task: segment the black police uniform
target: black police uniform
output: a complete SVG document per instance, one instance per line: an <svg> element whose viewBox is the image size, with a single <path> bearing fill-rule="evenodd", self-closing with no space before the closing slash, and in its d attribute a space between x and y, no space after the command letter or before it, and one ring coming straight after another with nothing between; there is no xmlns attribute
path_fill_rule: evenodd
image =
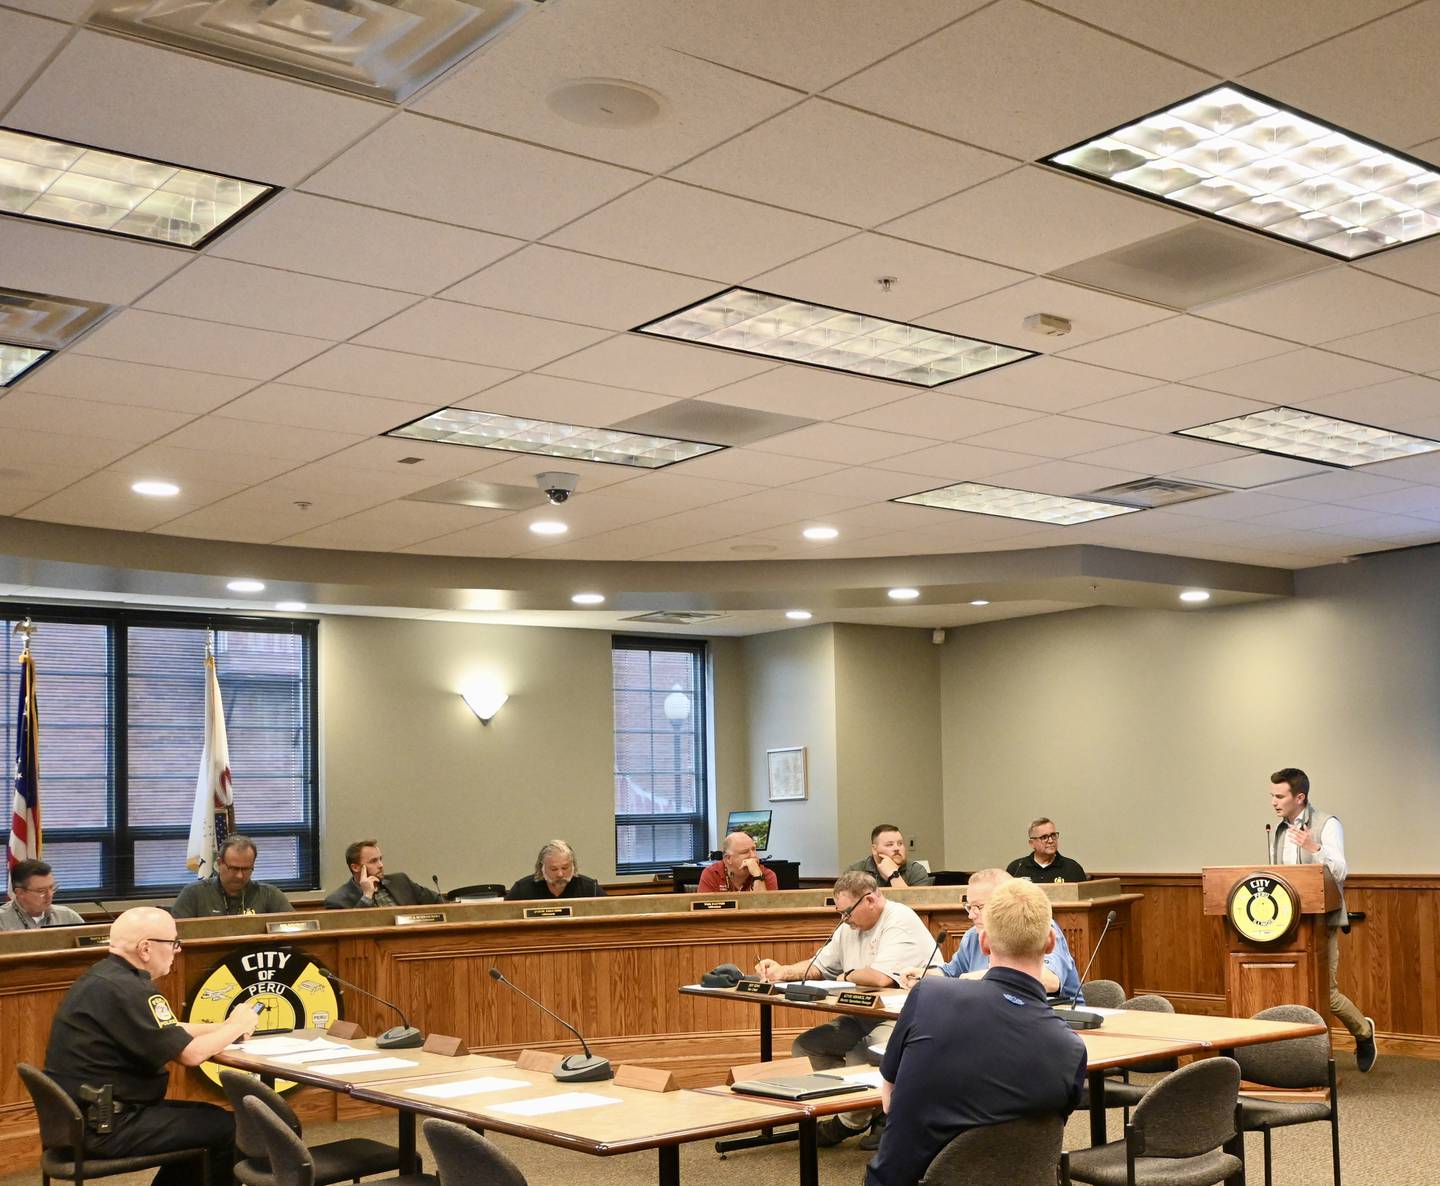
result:
<svg viewBox="0 0 1440 1186"><path fill-rule="evenodd" d="M1029 880L1035 883L1075 883L1089 880L1087 873L1077 861L1057 853L1056 858L1048 866L1040 867L1033 854L1012 861L1007 868L1012 877Z"/></svg>
<svg viewBox="0 0 1440 1186"><path fill-rule="evenodd" d="M127 1157L205 1146L211 1150L211 1182L224 1184L231 1176L234 1152L234 1122L232 1114L218 1106L194 1101L167 1101L168 1063L176 1059L191 1040L149 974L113 954L90 968L70 987L53 1020L44 1069L78 1102L83 1112L93 1111L81 1097L81 1087L112 1085L115 1108L111 1133L99 1133L87 1122L86 1147L90 1154L102 1157ZM193 1164L162 1167L151 1186L191 1186L196 1176Z"/></svg>
<svg viewBox="0 0 1440 1186"><path fill-rule="evenodd" d="M893 1084L888 1122L878 1151L866 1170L865 1186L912 1186L921 1179L933 1159L959 1132L1033 1115L1070 1113L1078 1104L1086 1076L1087 1058L1084 1043L1048 1005L1042 984L1028 975L1011 968L992 967L983 979L923 978L910 992L881 1061L881 1075Z"/></svg>

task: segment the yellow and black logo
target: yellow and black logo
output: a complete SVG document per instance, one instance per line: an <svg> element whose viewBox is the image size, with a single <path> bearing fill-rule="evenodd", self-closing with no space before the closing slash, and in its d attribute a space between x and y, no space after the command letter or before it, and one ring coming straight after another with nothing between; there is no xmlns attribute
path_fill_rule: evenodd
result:
<svg viewBox="0 0 1440 1186"><path fill-rule="evenodd" d="M1287 939L1296 927L1300 916L1298 895L1287 881L1274 875L1257 873L1240 879L1231 889L1228 900L1227 913L1231 923L1242 937L1257 944L1274 944Z"/></svg>
<svg viewBox="0 0 1440 1186"><path fill-rule="evenodd" d="M342 1017L341 1001L332 983L325 977L323 964L307 953L288 944L236 949L207 971L189 994L187 1022L220 1022L237 1008L261 1005L261 1017L257 1032L311 1028L323 1030ZM207 1060L200 1068L207 1077L218 1084L221 1067ZM287 1081L276 1081L277 1090L287 1091L296 1085Z"/></svg>
<svg viewBox="0 0 1440 1186"><path fill-rule="evenodd" d="M158 1027L163 1028L178 1024L168 1001L163 995L157 993L150 996L148 1000L149 1007Z"/></svg>

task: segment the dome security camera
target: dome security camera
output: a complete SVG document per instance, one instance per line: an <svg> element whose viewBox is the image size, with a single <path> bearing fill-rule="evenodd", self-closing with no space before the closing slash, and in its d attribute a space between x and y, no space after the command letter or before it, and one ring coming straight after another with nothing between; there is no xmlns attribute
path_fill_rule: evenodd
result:
<svg viewBox="0 0 1440 1186"><path fill-rule="evenodd" d="M558 506L566 502L578 487L579 475L566 472L547 471L536 474L536 483L544 493L550 504Z"/></svg>

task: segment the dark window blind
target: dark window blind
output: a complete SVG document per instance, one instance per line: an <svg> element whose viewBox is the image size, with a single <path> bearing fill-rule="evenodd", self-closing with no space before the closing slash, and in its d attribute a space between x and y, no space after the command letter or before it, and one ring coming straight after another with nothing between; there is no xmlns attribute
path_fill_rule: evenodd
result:
<svg viewBox="0 0 1440 1186"><path fill-rule="evenodd" d="M699 858L704 853L708 827L707 760L706 651L704 643L616 638L612 649L615 757L616 868L619 873L654 871Z"/></svg>

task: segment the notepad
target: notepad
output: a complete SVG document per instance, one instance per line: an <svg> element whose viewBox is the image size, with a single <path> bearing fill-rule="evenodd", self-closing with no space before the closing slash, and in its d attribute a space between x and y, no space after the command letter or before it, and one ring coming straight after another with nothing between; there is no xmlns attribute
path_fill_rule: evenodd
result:
<svg viewBox="0 0 1440 1186"><path fill-rule="evenodd" d="M407 1094L437 1099L448 1099L471 1095L530 1087L529 1081L491 1077L481 1077L462 1081L413 1087L405 1090Z"/></svg>
<svg viewBox="0 0 1440 1186"><path fill-rule="evenodd" d="M344 1046L314 1050L306 1050L291 1054L273 1056L272 1061L287 1065L301 1066L321 1062L355 1057L357 1051L352 1048Z"/></svg>
<svg viewBox="0 0 1440 1186"><path fill-rule="evenodd" d="M792 985L798 986L803 985L809 987L824 989L828 992L850 990L859 987L852 982L841 980L820 980L810 979L779 982L777 986L782 989Z"/></svg>
<svg viewBox="0 0 1440 1186"><path fill-rule="evenodd" d="M244 1054L260 1057L272 1057L314 1050L331 1049L347 1051L352 1049L344 1044L323 1038L304 1039L291 1037L275 1036L250 1040L232 1045L230 1049L236 1050Z"/></svg>
<svg viewBox="0 0 1440 1186"><path fill-rule="evenodd" d="M827 1075L843 1079L851 1083L861 1083L877 1088L881 1086L882 1080L881 1072L874 1068L866 1068L846 1071L838 1068L824 1072Z"/></svg>
<svg viewBox="0 0 1440 1186"><path fill-rule="evenodd" d="M414 1061L390 1057L380 1057L344 1062L329 1063L320 1068L320 1074L333 1075L366 1073L383 1070L415 1067L420 1065Z"/></svg>
<svg viewBox="0 0 1440 1186"><path fill-rule="evenodd" d="M539 1116L617 1104L623 1102L618 1098L586 1092L568 1092L547 1097L513 1102L495 1106L490 1111L520 1116Z"/></svg>

